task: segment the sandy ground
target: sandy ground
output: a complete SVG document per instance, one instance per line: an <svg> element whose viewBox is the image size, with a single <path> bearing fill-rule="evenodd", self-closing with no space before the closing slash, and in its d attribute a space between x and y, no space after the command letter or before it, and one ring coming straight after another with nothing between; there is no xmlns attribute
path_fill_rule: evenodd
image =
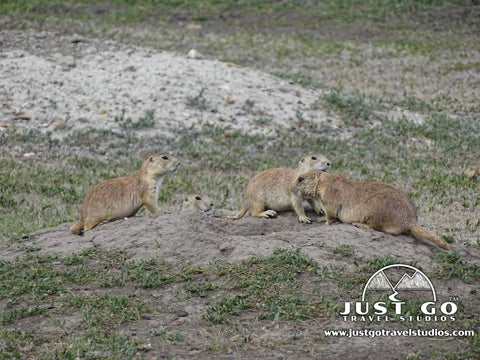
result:
<svg viewBox="0 0 480 360"><path fill-rule="evenodd" d="M124 112L124 117L136 121L148 111L155 110L156 127L136 133L140 136L154 132L168 134L171 129L200 122L213 124L251 132L273 133L280 127L291 128L297 109L302 108L304 119L335 126L335 119L326 117L320 110L307 110L319 97L320 91L310 90L256 70L211 60L193 59L186 55L155 51L151 49L123 45L115 42L88 39L77 36L61 37L57 34L47 33L0 31L0 97L3 103L0 112L3 128L14 125L20 128L35 128L53 132L53 137L63 137L78 130L92 128L122 131L120 124L113 120ZM203 89L204 109L194 106L188 106L189 100L198 96ZM266 126L260 126L252 121L257 118L268 118L273 120ZM257 116L247 116L247 111L254 112Z"/></svg>

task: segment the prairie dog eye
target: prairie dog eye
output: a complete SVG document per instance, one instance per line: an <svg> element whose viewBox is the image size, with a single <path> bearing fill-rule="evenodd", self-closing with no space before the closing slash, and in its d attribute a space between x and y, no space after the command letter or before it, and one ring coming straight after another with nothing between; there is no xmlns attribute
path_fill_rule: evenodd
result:
<svg viewBox="0 0 480 360"><path fill-rule="evenodd" d="M188 198L185 198L184 201L187 202L188 200Z"/></svg>
<svg viewBox="0 0 480 360"><path fill-rule="evenodd" d="M304 177L300 177L298 180L299 183L304 181L305 178Z"/></svg>
<svg viewBox="0 0 480 360"><path fill-rule="evenodd" d="M163 157L162 155L162 159L167 160L169 159L168 156L164 155Z"/></svg>
<svg viewBox="0 0 480 360"><path fill-rule="evenodd" d="M197 196L194 198L199 201L201 200L201 197Z"/></svg>
<svg viewBox="0 0 480 360"><path fill-rule="evenodd" d="M311 159L313 160L317 160L317 157L316 156L312 156Z"/></svg>

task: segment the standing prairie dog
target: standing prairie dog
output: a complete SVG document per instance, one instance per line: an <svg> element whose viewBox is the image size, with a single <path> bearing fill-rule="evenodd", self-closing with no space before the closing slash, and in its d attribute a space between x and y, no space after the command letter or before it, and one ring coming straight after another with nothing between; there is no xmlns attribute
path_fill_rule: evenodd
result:
<svg viewBox="0 0 480 360"><path fill-rule="evenodd" d="M199 194L192 194L185 197L185 198L182 205L182 211L195 210L199 210L205 212L212 210L213 206L213 202L210 200L208 196Z"/></svg>
<svg viewBox="0 0 480 360"><path fill-rule="evenodd" d="M73 234L80 235L85 231L87 231L104 222L132 216L144 205L152 213L160 211L157 201L160 187L164 176L170 172L176 171L180 165L180 161L171 155L163 154L154 154L146 158L141 167L135 174L124 177L111 179L100 183L92 187L86 195L83 202L79 221L73 225L70 229Z"/></svg>
<svg viewBox="0 0 480 360"><path fill-rule="evenodd" d="M382 182L360 182L348 179L340 174L331 174L323 172L313 171L300 175L296 180L295 193L314 198L320 200L326 215L326 224L329 225L338 220L342 222L362 226L396 235L403 234L412 234L429 241L443 249L448 250L449 246L445 240L435 235L431 234L417 223L417 212L412 202L405 193L394 187Z"/></svg>
<svg viewBox="0 0 480 360"><path fill-rule="evenodd" d="M301 223L310 223L311 219L306 216L302 203L304 199L308 201L317 214L321 213L321 209L314 199L295 195L293 191L297 176L307 171L316 170L325 171L330 167L331 163L324 155L319 154L305 155L299 162L297 169L281 168L270 169L262 172L253 177L248 184L243 197L242 207L236 215L227 217L228 219L235 220L242 218L248 211L253 216L267 218L276 216L277 211L291 210L293 208Z"/></svg>

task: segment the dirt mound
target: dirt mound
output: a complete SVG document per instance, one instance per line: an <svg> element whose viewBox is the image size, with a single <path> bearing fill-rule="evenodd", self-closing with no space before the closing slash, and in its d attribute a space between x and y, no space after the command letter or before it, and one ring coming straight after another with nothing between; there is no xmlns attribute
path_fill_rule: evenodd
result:
<svg viewBox="0 0 480 360"><path fill-rule="evenodd" d="M53 131L53 136L62 138L76 131L94 128L114 130L121 135L125 126L138 126L137 136L149 136L153 133L169 134L180 125L189 126L200 121L252 132L274 134L279 127L290 128L295 120L298 108L303 108L303 118L322 124L327 123L327 117L322 111L309 109L322 93L318 90L308 89L259 71L213 60L192 59L185 55L126 45L111 41L103 41L75 36L62 36L57 33L28 31L21 32L0 30L0 43L2 47L0 58L0 83L8 84L0 89L0 95L6 105L0 108L0 116L7 121L4 126L16 126L20 128L36 128L46 131ZM149 124L148 129L141 129L148 111L154 111L155 124ZM255 116L270 120L267 125L255 123ZM328 126L335 126L330 118Z"/></svg>
<svg viewBox="0 0 480 360"><path fill-rule="evenodd" d="M69 231L70 223L65 223L53 228L41 230L30 235L29 239L19 244L14 244L0 253L3 259L12 259L34 249L42 253L55 253L64 256L93 247L103 251L121 251L125 257L136 260L156 258L166 260L174 266L180 267L188 261L195 265L205 264L213 260L235 263L253 256L270 256L275 248L302 248L310 256L319 262L338 261L333 255L333 250L341 245L353 245L357 256L369 257L390 255L408 263L414 259L428 268L429 256L438 249L423 241L407 236L395 236L346 224L336 224L329 226L319 220L312 224L301 224L293 212L280 213L276 219L260 219L246 216L236 221L228 220L224 217L232 212L216 210L209 214L197 211L151 214L142 215L101 225L81 236L72 235ZM309 215L314 218L314 214Z"/></svg>

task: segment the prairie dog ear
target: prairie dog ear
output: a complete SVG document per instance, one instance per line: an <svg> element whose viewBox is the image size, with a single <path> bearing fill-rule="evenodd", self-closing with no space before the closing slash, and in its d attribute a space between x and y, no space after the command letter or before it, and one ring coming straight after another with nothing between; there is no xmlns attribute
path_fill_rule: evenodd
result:
<svg viewBox="0 0 480 360"><path fill-rule="evenodd" d="M189 201L188 200L188 197L184 199L185 202Z"/></svg>
<svg viewBox="0 0 480 360"><path fill-rule="evenodd" d="M150 162L153 162L154 160L153 156L150 156L149 159Z"/></svg>

